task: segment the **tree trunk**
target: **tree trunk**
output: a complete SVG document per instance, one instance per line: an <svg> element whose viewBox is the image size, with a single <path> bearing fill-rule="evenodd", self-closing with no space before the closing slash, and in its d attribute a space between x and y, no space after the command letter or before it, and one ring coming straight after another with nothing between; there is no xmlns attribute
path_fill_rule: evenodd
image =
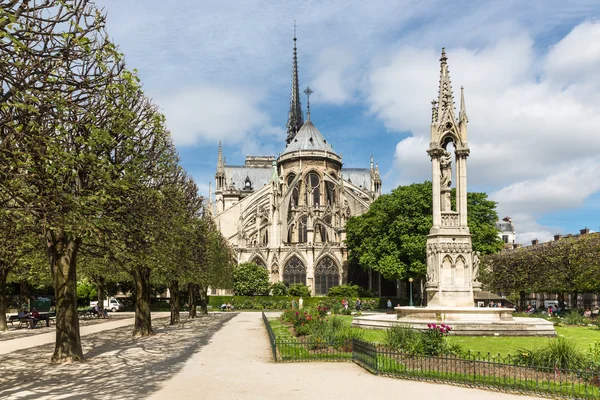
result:
<svg viewBox="0 0 600 400"><path fill-rule="evenodd" d="M526 306L525 304L526 302L526 292L524 291L520 291L519 296L520 294L519 301L519 311L521 311L525 310Z"/></svg>
<svg viewBox="0 0 600 400"><path fill-rule="evenodd" d="M55 362L78 362L84 360L81 343L77 307L77 294L76 259L81 242L79 238L68 238L60 228L55 230L46 230L45 235L48 255L50 260L55 291L56 311L56 333L55 350L51 360Z"/></svg>
<svg viewBox="0 0 600 400"><path fill-rule="evenodd" d="M133 277L136 290L135 317L135 321L133 335L146 336L152 335L154 333L152 327L151 321L150 300L151 296L150 283L150 268L139 265L134 267L133 268Z"/></svg>
<svg viewBox="0 0 600 400"><path fill-rule="evenodd" d="M8 329L6 317L7 306L8 300L6 292L6 285L7 277L9 270L3 267L0 270L0 331L7 331Z"/></svg>
<svg viewBox="0 0 600 400"><path fill-rule="evenodd" d="M201 311L201 313L205 315L208 314L208 299L207 290L208 288L201 286L200 285L199 299Z"/></svg>
<svg viewBox="0 0 600 400"><path fill-rule="evenodd" d="M565 293L563 292L558 295L559 308L560 310L564 310L565 306Z"/></svg>
<svg viewBox="0 0 600 400"><path fill-rule="evenodd" d="M19 296L20 308L25 307L29 308L28 300L29 296L29 289L27 283L27 281L23 279L24 280L20 280L19 285Z"/></svg>
<svg viewBox="0 0 600 400"><path fill-rule="evenodd" d="M98 278L97 283L97 288L98 306L101 311L104 307L104 301L106 297L105 284L104 279L102 278Z"/></svg>
<svg viewBox="0 0 600 400"><path fill-rule="evenodd" d="M189 314L189 318L195 318L197 313L196 310L196 289L195 285L190 283L189 285L188 283L188 294Z"/></svg>
<svg viewBox="0 0 600 400"><path fill-rule="evenodd" d="M176 280L171 281L169 286L170 296L170 325L174 325L180 323L180 317L179 294L179 282Z"/></svg>
<svg viewBox="0 0 600 400"><path fill-rule="evenodd" d="M572 309L577 309L578 307L578 292L576 291L570 294L571 299L570 300Z"/></svg>

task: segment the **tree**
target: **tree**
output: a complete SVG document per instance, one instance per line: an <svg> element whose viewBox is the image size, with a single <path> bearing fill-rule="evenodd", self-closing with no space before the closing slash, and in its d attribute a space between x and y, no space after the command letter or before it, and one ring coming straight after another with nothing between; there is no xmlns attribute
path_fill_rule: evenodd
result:
<svg viewBox="0 0 600 400"><path fill-rule="evenodd" d="M233 287L234 293L238 296L246 296L263 295L268 294L269 288L269 274L267 270L268 269L251 262L241 264L234 269L233 274Z"/></svg>
<svg viewBox="0 0 600 400"><path fill-rule="evenodd" d="M572 306L577 306L578 294L587 291L597 291L600 287L600 265L598 256L600 255L600 234L587 234L563 238L559 240L489 255L483 259L485 273L483 283L489 285L494 290L517 294L520 299L520 306L525 308L526 294L534 292L541 292L559 294L563 299L565 294L570 294Z"/></svg>
<svg viewBox="0 0 600 400"><path fill-rule="evenodd" d="M351 261L357 262L364 268L380 272L385 279L404 279L410 277L417 278L424 277L426 273L426 244L427 236L432 225L432 189L431 182L398 187L389 194L380 196L371 206L368 212L360 216L352 217L346 225L347 244ZM485 193L468 193L468 221L472 236L473 249L484 254L500 250L502 246L495 227L497 216L494 202L487 200Z"/></svg>
<svg viewBox="0 0 600 400"><path fill-rule="evenodd" d="M81 361L83 357L79 333L79 323L77 311L76 268L77 255L84 240L93 235L102 210L106 186L111 184L113 168L112 157L116 146L121 145L126 135L111 129L116 124L109 97L120 89L117 78L123 69L119 54L104 32L104 18L89 0L49 0L44 2L9 2L2 5L0 48L3 56L0 71L3 81L0 115L2 133L0 149L0 189L10 200L10 206L23 211L33 217L44 238L53 278L57 310L55 350L52 361Z"/></svg>

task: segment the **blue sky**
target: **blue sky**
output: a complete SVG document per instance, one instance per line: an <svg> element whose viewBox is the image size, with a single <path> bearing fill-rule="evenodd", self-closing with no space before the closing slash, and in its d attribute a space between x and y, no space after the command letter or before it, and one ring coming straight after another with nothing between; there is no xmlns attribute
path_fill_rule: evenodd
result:
<svg viewBox="0 0 600 400"><path fill-rule="evenodd" d="M464 85L469 122L469 191L485 191L497 202L500 216L512 216L520 242L525 244L535 237L545 241L556 233L573 233L584 227L600 231L598 212L600 197L600 73L600 1L481 1L296 1L96 0L108 15L108 31L125 55L129 67L137 69L148 95L161 107L181 155L182 163L205 193L214 175L218 142L222 140L228 164L241 164L247 154L276 155L284 149L285 129L290 94L293 22L297 20L300 84L312 86L311 119L342 157L346 167L367 167L370 154L374 154L384 179L384 190L431 178L427 153L431 100L437 97L440 49L446 47L455 97Z"/></svg>

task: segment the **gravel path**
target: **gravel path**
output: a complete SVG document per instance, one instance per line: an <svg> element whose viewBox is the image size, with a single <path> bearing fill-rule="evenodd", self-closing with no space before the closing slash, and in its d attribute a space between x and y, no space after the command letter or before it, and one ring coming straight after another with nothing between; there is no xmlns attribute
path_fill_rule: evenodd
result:
<svg viewBox="0 0 600 400"><path fill-rule="evenodd" d="M161 383L176 375L195 351L208 344L213 335L221 326L236 314L222 314L205 316L192 320L184 320L180 325L169 326L166 318L153 320L155 335L142 338L131 336L133 319L113 321L82 328L82 344L86 362L54 365L49 362L54 349L54 333L36 335L31 337L0 342L0 376L0 399L97 399L124 400L145 398L159 390ZM153 317L161 316L153 313Z"/></svg>
<svg viewBox="0 0 600 400"><path fill-rule="evenodd" d="M346 400L378 398L393 399L430 399L434 398L472 400L524 400L537 398L444 385L380 377L370 374L360 367L351 363L293 363L277 364L272 361L268 340L260 313L240 313L217 332L208 346L202 348L187 360L184 367L170 380L163 382L161 389L150 396L151 400L172 399L218 399L222 400L243 399L342 399Z"/></svg>

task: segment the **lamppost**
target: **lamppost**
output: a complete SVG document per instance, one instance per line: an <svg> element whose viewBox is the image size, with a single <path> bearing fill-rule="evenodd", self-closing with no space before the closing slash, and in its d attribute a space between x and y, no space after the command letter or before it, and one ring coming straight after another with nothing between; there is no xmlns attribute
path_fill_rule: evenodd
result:
<svg viewBox="0 0 600 400"><path fill-rule="evenodd" d="M411 276L409 279L409 306L413 306L412 289L413 278Z"/></svg>

